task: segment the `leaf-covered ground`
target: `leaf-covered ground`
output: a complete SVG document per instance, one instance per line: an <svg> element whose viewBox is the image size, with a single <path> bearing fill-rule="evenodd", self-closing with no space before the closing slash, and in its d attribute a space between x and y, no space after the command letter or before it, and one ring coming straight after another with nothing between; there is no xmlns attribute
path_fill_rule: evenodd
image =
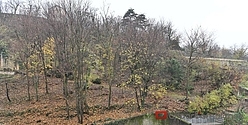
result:
<svg viewBox="0 0 248 125"><path fill-rule="evenodd" d="M6 91L4 81L1 81L0 88L0 124L14 124L18 125L29 124L47 124L51 125L56 124L77 124L77 119L75 109L75 95L73 87L74 87L73 82L69 82L70 86L70 98L69 102L70 108L70 118L68 121L66 117L67 116L65 108L65 100L62 94L62 83L60 79L54 78L49 78L49 94L45 94L45 84L41 81L39 88L39 101L36 101L35 96L35 92L34 85L31 85L31 91L32 97L31 101L27 101L27 86L26 82L23 78L19 76L15 76L17 80L9 81L8 85L11 102L8 102L6 95ZM93 85L89 87L88 94L88 103L90 107L90 113L84 115L84 124L90 124L94 123L98 124L102 124L106 121L117 119L125 118L142 114L146 113L153 112L158 109L166 109L170 111L180 111L185 109L185 103L178 100L184 98L180 92L172 92L168 91L167 96L161 99L157 100L149 96L146 101L147 106L143 108L141 112L137 111L136 105L134 99L135 95L132 89L122 89L117 87L113 87L112 105L111 110L107 109L108 94L108 90L107 85L103 83L104 84L98 85Z"/></svg>

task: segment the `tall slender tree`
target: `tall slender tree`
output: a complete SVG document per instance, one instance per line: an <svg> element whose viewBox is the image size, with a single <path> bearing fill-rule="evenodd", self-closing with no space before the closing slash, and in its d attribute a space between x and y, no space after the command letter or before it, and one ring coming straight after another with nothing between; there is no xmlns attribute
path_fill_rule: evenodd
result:
<svg viewBox="0 0 248 125"><path fill-rule="evenodd" d="M186 64L187 69L186 74L186 88L185 86L186 94L186 100L188 100L189 92L190 84L191 86L192 70L194 65L203 54L202 55L202 50L200 47L207 45L207 46L203 48L207 48L213 44L213 38L211 34L209 34L200 27L193 29L189 32L186 32L186 39L184 40L186 51L188 55L188 60Z"/></svg>

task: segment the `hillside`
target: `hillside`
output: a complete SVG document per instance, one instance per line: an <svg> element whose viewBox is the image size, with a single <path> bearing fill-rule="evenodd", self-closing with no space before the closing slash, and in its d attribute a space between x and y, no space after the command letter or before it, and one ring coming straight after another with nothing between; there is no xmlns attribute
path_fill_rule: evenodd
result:
<svg viewBox="0 0 248 125"><path fill-rule="evenodd" d="M70 81L70 96L69 100L70 110L70 120L66 120L65 101L62 92L62 84L60 79L56 78L49 78L49 94L45 94L45 86L43 82L39 85L39 101L35 101L34 93L35 93L34 87L31 87L32 101L27 101L26 85L24 80L22 76L17 75L14 80L10 81L8 85L11 102L8 102L6 95L5 84L1 81L0 88L0 99L2 100L0 103L0 124L14 124L18 125L29 124L47 124L51 125L60 124L77 124L76 111L74 107L75 101L75 94L73 91L74 86L72 81ZM184 110L185 106L184 102L178 101L184 97L177 92L172 92L168 91L167 97L157 100L151 97L147 97L147 106L140 112L137 111L137 107L133 101L135 95L132 90L128 89L123 90L118 87L113 87L113 97L112 99L113 103L110 110L107 109L107 98L108 92L107 85L104 84L100 85L93 85L89 87L88 92L88 101L90 108L89 114L84 114L84 124L101 123L105 121L116 119L125 118L142 114L153 112L157 109L167 109L170 111L180 111Z"/></svg>

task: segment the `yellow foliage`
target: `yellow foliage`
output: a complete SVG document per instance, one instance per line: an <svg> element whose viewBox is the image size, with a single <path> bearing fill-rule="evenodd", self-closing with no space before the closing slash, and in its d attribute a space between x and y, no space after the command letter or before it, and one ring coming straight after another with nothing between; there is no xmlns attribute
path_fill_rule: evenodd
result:
<svg viewBox="0 0 248 125"><path fill-rule="evenodd" d="M135 99L132 99L127 101L126 100L125 105L134 106L135 103L136 105L136 103Z"/></svg>
<svg viewBox="0 0 248 125"><path fill-rule="evenodd" d="M40 70L41 67L40 54L38 51L33 51L35 52L31 54L33 55L30 55L29 59L28 57L28 62L27 63L29 64L24 63L24 65L26 65L29 71L29 76L31 76L32 77L36 71Z"/></svg>
<svg viewBox="0 0 248 125"><path fill-rule="evenodd" d="M48 38L45 42L42 48L44 55L45 59L45 63L47 69L48 68L50 69L54 67L52 66L54 62L55 50L54 51L55 47L55 42L54 38Z"/></svg>
<svg viewBox="0 0 248 125"><path fill-rule="evenodd" d="M226 85L222 85L219 89L214 90L207 94L202 97L197 96L189 105L188 107L188 111L192 113L198 111L203 112L207 112L215 110L218 108L222 107L226 107L237 103L237 99L236 96L232 95L233 88L232 87L230 84L224 84Z"/></svg>
<svg viewBox="0 0 248 125"><path fill-rule="evenodd" d="M148 89L150 93L152 96L153 97L156 99L158 99L162 98L167 94L167 90L166 89L163 85L159 84L155 84L151 85Z"/></svg>

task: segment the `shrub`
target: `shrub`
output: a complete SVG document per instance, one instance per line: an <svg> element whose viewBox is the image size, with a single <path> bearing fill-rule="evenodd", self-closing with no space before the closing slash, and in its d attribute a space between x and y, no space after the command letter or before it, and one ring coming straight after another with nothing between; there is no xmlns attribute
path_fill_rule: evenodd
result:
<svg viewBox="0 0 248 125"><path fill-rule="evenodd" d="M190 102L189 107L188 105L188 110L190 113L197 112L204 112L206 113L218 108L223 107L230 106L228 105L237 103L237 99L236 96L233 95L233 89L231 85L229 84L225 84L227 85L223 85L218 89L214 90L202 97L198 97L198 96L193 100L195 101Z"/></svg>
<svg viewBox="0 0 248 125"><path fill-rule="evenodd" d="M243 75L242 80L240 86L247 88L248 88L248 74L244 74L246 75Z"/></svg>
<svg viewBox="0 0 248 125"><path fill-rule="evenodd" d="M148 91L149 89L149 93L153 98L157 99L160 99L164 97L167 93L166 89L163 85L159 84L154 84L150 86L149 85Z"/></svg>
<svg viewBox="0 0 248 125"><path fill-rule="evenodd" d="M198 96L195 97L193 102L190 102L190 105L188 107L188 111L191 113L196 112L203 111L206 106L207 108L207 103L204 103L204 102L203 98L202 98Z"/></svg>
<svg viewBox="0 0 248 125"><path fill-rule="evenodd" d="M166 83L167 86L173 89L173 88L176 89L177 89L182 81L184 76L184 72L183 67L178 60L173 58L174 59L171 59L166 62L166 67L165 65L164 71L168 76L169 77L167 82Z"/></svg>
<svg viewBox="0 0 248 125"><path fill-rule="evenodd" d="M93 84L101 84L101 79L99 78L97 78L91 81Z"/></svg>
<svg viewBox="0 0 248 125"><path fill-rule="evenodd" d="M222 86L219 90L219 95L221 98L221 104L219 104L223 107L230 105L228 104L233 104L237 103L237 99L235 95L233 93L233 89L231 85L230 84L226 84Z"/></svg>
<svg viewBox="0 0 248 125"><path fill-rule="evenodd" d="M223 84L230 83L234 84L238 84L240 81L242 74L243 73L239 72L233 68L227 66L223 67L219 65L221 64L215 63L211 63L211 66L207 68L206 72L207 76L211 82L213 87L214 88L218 88Z"/></svg>
<svg viewBox="0 0 248 125"><path fill-rule="evenodd" d="M209 110L207 111L218 108L219 106L220 108L221 97L219 95L219 91L218 90L214 90L210 93L206 94L204 98L202 99L206 100L205 103L207 103L208 107L205 107L205 109Z"/></svg>

